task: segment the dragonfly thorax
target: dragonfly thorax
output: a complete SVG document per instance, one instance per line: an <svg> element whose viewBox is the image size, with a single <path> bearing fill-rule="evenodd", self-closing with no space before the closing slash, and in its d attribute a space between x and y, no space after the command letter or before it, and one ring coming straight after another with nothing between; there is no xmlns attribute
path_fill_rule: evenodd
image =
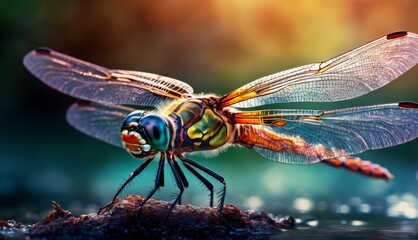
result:
<svg viewBox="0 0 418 240"><path fill-rule="evenodd" d="M228 121L227 117L223 113L224 109L220 110L216 108L218 102L214 101L214 97L208 96L209 97L192 98L182 101L175 105L171 111L170 115L176 124L176 136L175 141L176 149L182 152L207 151L219 149L231 140L235 128Z"/></svg>
<svg viewBox="0 0 418 240"><path fill-rule="evenodd" d="M146 115L143 111L134 111L127 116L124 121L121 130L121 138L123 147L132 155L138 158L142 158L152 154L156 151L163 151L167 149L170 141L170 131L167 123L161 116L153 114Z"/></svg>

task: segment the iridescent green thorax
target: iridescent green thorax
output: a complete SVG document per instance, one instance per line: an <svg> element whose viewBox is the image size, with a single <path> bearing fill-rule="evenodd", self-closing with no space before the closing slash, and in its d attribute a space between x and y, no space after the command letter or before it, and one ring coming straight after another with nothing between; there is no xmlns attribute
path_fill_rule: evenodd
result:
<svg viewBox="0 0 418 240"><path fill-rule="evenodd" d="M232 127L227 122L224 116L214 108L209 101L209 98L194 98L192 99L188 99L178 104L172 111L171 116L174 117L177 127L175 143L183 151L201 151L215 149L225 144L229 140Z"/></svg>

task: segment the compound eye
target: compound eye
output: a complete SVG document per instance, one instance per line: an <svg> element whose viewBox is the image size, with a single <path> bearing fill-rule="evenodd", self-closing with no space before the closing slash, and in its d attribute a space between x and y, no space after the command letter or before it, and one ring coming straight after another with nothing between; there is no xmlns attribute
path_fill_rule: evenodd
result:
<svg viewBox="0 0 418 240"><path fill-rule="evenodd" d="M138 126L138 122L141 117L143 113L143 111L138 110L129 114L124 120L122 127L122 129L127 129Z"/></svg>
<svg viewBox="0 0 418 240"><path fill-rule="evenodd" d="M165 122L162 118L156 115L147 115L142 118L141 118L139 122L140 124L143 128L147 139L152 148L158 151L162 151L167 149L170 140L170 136L168 127Z"/></svg>

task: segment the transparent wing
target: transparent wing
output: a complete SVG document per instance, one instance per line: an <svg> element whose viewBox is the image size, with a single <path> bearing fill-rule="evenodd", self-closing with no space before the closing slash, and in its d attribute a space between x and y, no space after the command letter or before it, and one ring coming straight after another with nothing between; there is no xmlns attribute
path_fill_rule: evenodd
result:
<svg viewBox="0 0 418 240"><path fill-rule="evenodd" d="M390 34L346 53L324 62L311 64L288 70L264 77L249 83L240 88L235 90L221 98L221 107L231 106L244 108L276 103L291 102L327 102L345 100L360 96L383 86L395 79L418 63L418 34L406 32L399 32Z"/></svg>
<svg viewBox="0 0 418 240"><path fill-rule="evenodd" d="M77 102L70 106L67 112L67 120L73 127L89 136L96 138L118 147L122 147L121 143L120 134L121 129L124 118L131 112L135 111L135 109L122 106L108 106L90 102Z"/></svg>
<svg viewBox="0 0 418 240"><path fill-rule="evenodd" d="M131 71L109 69L77 59L49 49L44 49L40 48L29 52L24 58L24 64L29 71L43 82L53 88L66 94L85 100L109 104L125 104L143 106L154 106L164 100L172 98L179 98L184 94L189 94L194 91L189 85L181 81L166 77L150 73Z"/></svg>
<svg viewBox="0 0 418 240"><path fill-rule="evenodd" d="M418 103L398 103L350 108L331 111L305 110L268 110L248 112L239 112L233 113L234 122L241 124L241 132L237 143L253 148L264 157L279 162L291 164L309 164L318 162L324 159L336 158L360 153L367 150L383 148L400 144L410 141L418 137Z"/></svg>

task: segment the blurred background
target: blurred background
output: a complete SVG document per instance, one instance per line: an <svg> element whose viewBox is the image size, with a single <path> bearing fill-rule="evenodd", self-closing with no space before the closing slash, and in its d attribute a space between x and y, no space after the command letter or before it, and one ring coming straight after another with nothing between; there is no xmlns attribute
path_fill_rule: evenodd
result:
<svg viewBox="0 0 418 240"><path fill-rule="evenodd" d="M109 201L120 185L140 163L124 151L83 135L70 127L65 120L66 109L75 100L46 86L29 74L22 64L22 57L33 48L44 46L107 67L152 72L182 80L193 86L196 93L209 92L221 95L262 76L304 64L325 60L394 31L404 30L418 32L418 1L410 0L389 1L383 0L334 1L330 0L308 1L238 1L144 1L76 0L58 1L50 0L28 1L17 0L0 2L0 122L0 219L15 219L27 222L33 222L44 216L50 209L51 201L56 201L76 214L95 212L101 206ZM388 168L397 177L389 182L370 179L353 173L319 164L307 166L294 166L281 164L266 160L251 150L240 148L232 148L216 157L208 158L197 156L195 160L225 177L228 185L226 201L246 209L254 209L278 214L309 215L321 218L322 213L330 218L359 213L356 219L384 217L402 219L414 219L418 217L417 204L418 140L399 146L358 155ZM357 99L335 103L311 104L286 104L275 106L281 108L300 108L327 109L402 101L418 101L418 66L387 86ZM190 175L191 185L184 195L183 203L208 205L208 192ZM122 194L147 194L153 185L156 163ZM165 187L155 195L156 199L171 200L177 190L173 182L168 181Z"/></svg>

